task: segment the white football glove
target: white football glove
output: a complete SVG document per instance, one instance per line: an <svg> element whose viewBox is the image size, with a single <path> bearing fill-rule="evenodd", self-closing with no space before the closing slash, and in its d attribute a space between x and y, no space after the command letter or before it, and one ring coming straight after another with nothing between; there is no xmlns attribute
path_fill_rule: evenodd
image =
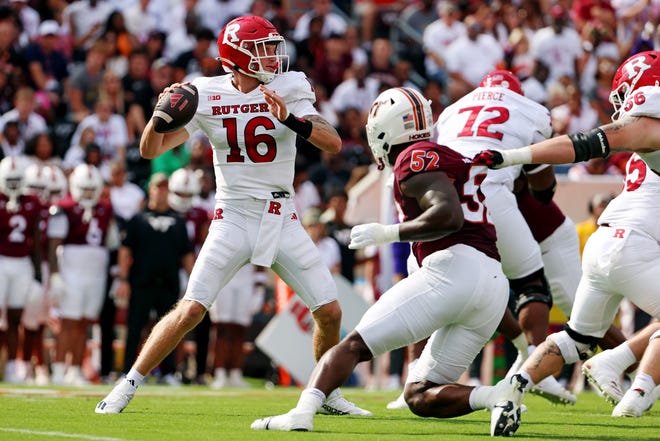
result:
<svg viewBox="0 0 660 441"><path fill-rule="evenodd" d="M66 294L66 290L64 282L60 274L56 272L50 275L49 284L49 297L52 305L58 306L61 300Z"/></svg>
<svg viewBox="0 0 660 441"><path fill-rule="evenodd" d="M399 224L385 225L378 223L370 223L354 226L351 230L349 248L354 249L363 248L372 245L380 245L399 241Z"/></svg>

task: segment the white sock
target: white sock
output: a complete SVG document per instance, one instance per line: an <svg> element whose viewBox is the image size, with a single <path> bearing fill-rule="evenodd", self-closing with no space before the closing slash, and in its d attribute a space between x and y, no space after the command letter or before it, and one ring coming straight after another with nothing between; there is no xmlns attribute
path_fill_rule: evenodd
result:
<svg viewBox="0 0 660 441"><path fill-rule="evenodd" d="M520 352L524 354L527 353L528 349L528 343L526 337L524 333L521 333L511 341L515 348Z"/></svg>
<svg viewBox="0 0 660 441"><path fill-rule="evenodd" d="M635 378L630 388L631 390L636 389L641 389L647 394L652 392L656 385L653 379L649 374L643 373L639 373Z"/></svg>
<svg viewBox="0 0 660 441"><path fill-rule="evenodd" d="M486 407L489 396L494 386L476 386L471 392L469 398L469 404L472 410L476 410L485 409Z"/></svg>
<svg viewBox="0 0 660 441"><path fill-rule="evenodd" d="M314 388L307 388L302 391L299 400L296 406L296 409L298 412L315 414L321 407L326 400L326 396L321 390Z"/></svg>
<svg viewBox="0 0 660 441"><path fill-rule="evenodd" d="M145 376L141 374L134 368L132 368L126 376L126 380L128 381L136 388L143 384Z"/></svg>
<svg viewBox="0 0 660 441"><path fill-rule="evenodd" d="M527 384L525 388L526 389L528 389L534 386L535 384L532 380L530 376L526 371L522 370L521 370L516 373L520 375L525 379L526 379L528 383Z"/></svg>
<svg viewBox="0 0 660 441"><path fill-rule="evenodd" d="M607 358L609 364L613 365L622 374L628 367L637 362L636 358L634 354L626 342L620 345L610 350L611 352L604 354Z"/></svg>

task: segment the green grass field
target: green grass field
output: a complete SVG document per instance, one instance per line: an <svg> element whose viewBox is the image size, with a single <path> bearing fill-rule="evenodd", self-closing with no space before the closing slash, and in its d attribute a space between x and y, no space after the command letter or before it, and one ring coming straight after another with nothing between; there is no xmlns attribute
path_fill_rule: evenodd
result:
<svg viewBox="0 0 660 441"><path fill-rule="evenodd" d="M129 407L121 415L95 415L94 405L110 390L110 386L92 386L82 389L10 387L0 385L0 441L19 441L67 439L101 441L159 441L182 440L190 441L273 440L343 440L347 441L404 440L489 440L489 412L481 411L459 418L443 420L418 418L406 410L392 411L385 409L385 404L396 396L395 392L370 392L359 389L344 389L344 396L375 413L371 418L328 416L317 416L313 433L260 432L248 429L255 418L287 412L295 404L300 390L287 388L214 391L200 386L173 388L149 385L142 387ZM660 440L660 411L657 407L640 419L622 419L610 417L611 407L593 392L580 394L576 406L554 406L537 396L528 396L525 401L530 410L523 415L522 424L515 437L520 440L574 440L585 441L630 440Z"/></svg>

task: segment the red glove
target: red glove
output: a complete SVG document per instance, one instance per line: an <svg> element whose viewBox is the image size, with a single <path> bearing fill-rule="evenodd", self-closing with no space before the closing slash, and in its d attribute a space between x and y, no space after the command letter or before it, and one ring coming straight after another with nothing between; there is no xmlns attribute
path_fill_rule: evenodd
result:
<svg viewBox="0 0 660 441"><path fill-rule="evenodd" d="M477 154L476 154L472 160L474 164L480 165L484 165L492 169L496 168L503 163L503 158L502 154L498 151L494 150L484 150Z"/></svg>

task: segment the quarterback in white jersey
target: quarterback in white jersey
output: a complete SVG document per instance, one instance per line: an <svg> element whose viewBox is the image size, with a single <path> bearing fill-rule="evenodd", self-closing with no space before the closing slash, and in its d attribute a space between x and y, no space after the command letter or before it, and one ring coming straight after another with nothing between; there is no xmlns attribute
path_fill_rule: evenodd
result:
<svg viewBox="0 0 660 441"><path fill-rule="evenodd" d="M478 87L444 110L437 120L437 143L451 148L470 158L486 147L499 149L516 148L545 139L551 135L550 114L546 108L523 96L521 83L510 71L496 70L486 75ZM481 187L488 203L489 216L497 230L497 245L502 261L502 267L517 297L517 307L520 323L528 342L539 344L546 338L548 323L548 316L551 300L547 283L544 275L541 251L517 205L513 189L513 184L522 166L489 171Z"/></svg>
<svg viewBox="0 0 660 441"><path fill-rule="evenodd" d="M200 322L220 291L243 266L250 263L272 268L301 298L311 310L315 323L313 352L317 360L326 351L339 342L341 315L335 284L317 249L303 228L293 205L293 185L296 136L301 136L320 149L330 153L339 153L341 140L336 131L314 109L315 92L303 73L285 71L288 65L283 38L269 21L257 16L241 16L229 22L219 35L218 44L221 62L232 74L218 77L194 79L200 95L198 108L191 122L181 129L166 134L156 133L150 120L139 143L142 157L154 158L184 142L199 128L207 135L213 147L217 185L214 218L190 277L185 295L175 308L157 324L127 376L96 407L96 413L119 413L126 407L144 378L179 342L183 336ZM337 389L328 394L323 407L324 413L363 415L372 414L348 402ZM164 89L165 94L179 84Z"/></svg>
<svg viewBox="0 0 660 441"><path fill-rule="evenodd" d="M660 197L660 51L649 51L633 55L620 66L614 77L610 100L615 107L613 123L589 131L557 137L534 145L507 151L486 150L475 155L474 162L494 167L525 163L562 163L583 161L595 157L606 157L611 150L632 150L636 152L627 163L624 190L609 205L598 221L599 228L588 240L583 253L583 273L570 319L564 331L550 335L513 377L509 388L501 398L511 403L512 408L519 407L526 389L566 363L573 363L592 355L595 344L613 321L620 300L626 297L643 310L660 319L660 289L657 283L657 270L660 266ZM639 416L653 404L651 392L660 381L660 373L656 371L639 371L630 389L613 412L612 416ZM660 333L655 333L651 338L660 337ZM502 417L494 414L493 419Z"/></svg>

